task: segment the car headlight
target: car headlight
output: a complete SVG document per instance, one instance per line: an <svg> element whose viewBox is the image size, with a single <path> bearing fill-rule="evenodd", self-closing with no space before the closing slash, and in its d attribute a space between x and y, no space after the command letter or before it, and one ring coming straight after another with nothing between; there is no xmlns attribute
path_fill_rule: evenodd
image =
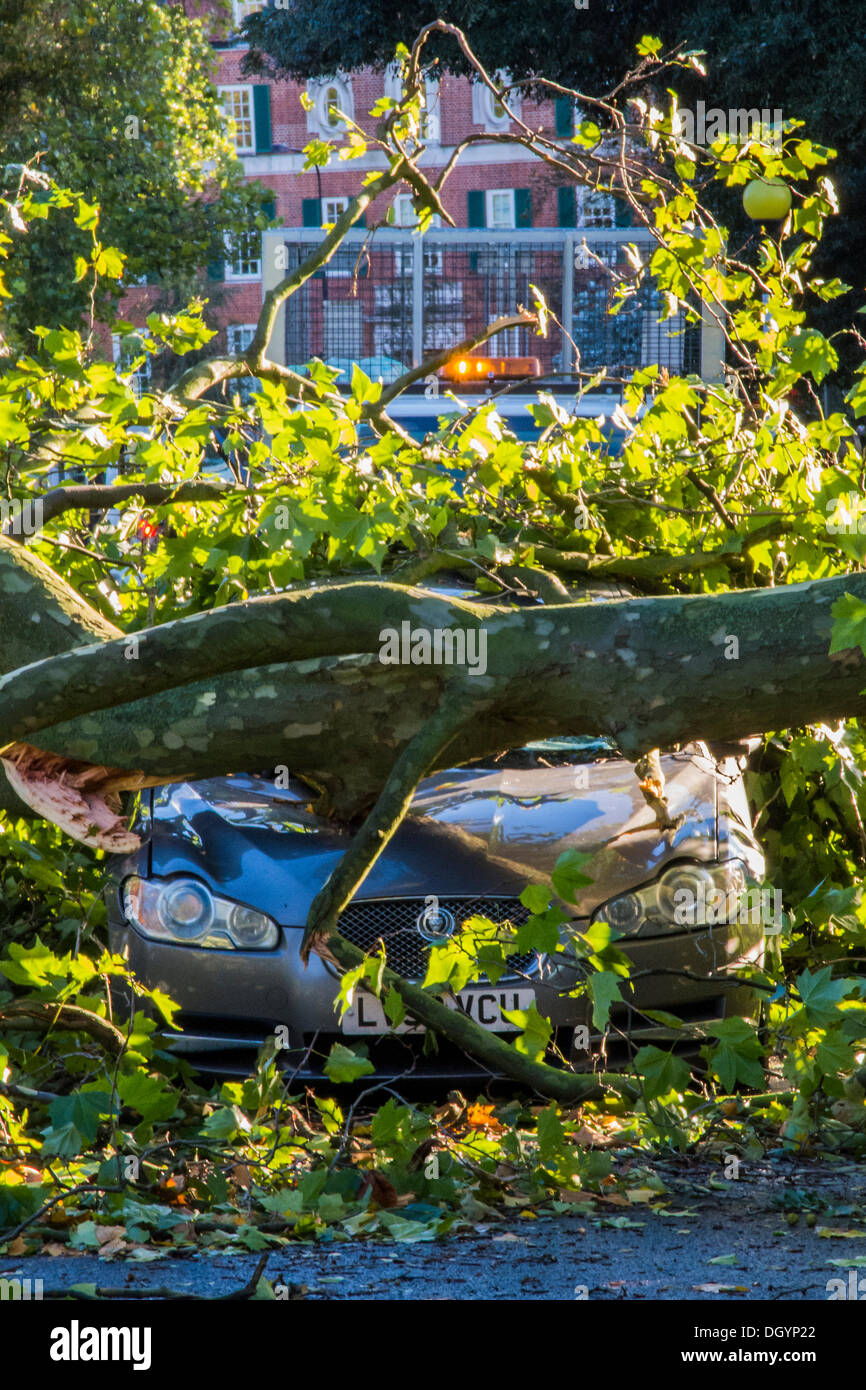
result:
<svg viewBox="0 0 866 1390"><path fill-rule="evenodd" d="M622 934L633 934L642 929L647 933L685 927L737 922L740 899L747 886L747 876L744 864L736 859L714 864L683 862L672 865L653 883L643 888L620 895L599 907L592 917L592 922L603 921Z"/></svg>
<svg viewBox="0 0 866 1390"><path fill-rule="evenodd" d="M146 937L178 944L193 945L200 948L258 950L273 949L279 942L279 928L271 918L255 909L215 895L206 884L197 879L186 877L169 880L147 880L134 876L124 880L122 893L125 918Z"/></svg>

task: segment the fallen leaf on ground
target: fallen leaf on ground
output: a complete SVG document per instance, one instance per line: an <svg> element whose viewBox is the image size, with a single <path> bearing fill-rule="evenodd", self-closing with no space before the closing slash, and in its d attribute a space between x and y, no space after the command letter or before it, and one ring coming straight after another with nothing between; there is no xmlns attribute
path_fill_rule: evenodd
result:
<svg viewBox="0 0 866 1390"><path fill-rule="evenodd" d="M122 1225L96 1225L94 1228L96 1238L100 1247L108 1243L113 1242L126 1235L126 1228Z"/></svg>
<svg viewBox="0 0 866 1390"><path fill-rule="evenodd" d="M466 1116L467 1123L474 1128L483 1128L496 1131L502 1131L504 1127L500 1120L494 1115L494 1105L471 1104L468 1108Z"/></svg>
<svg viewBox="0 0 866 1390"><path fill-rule="evenodd" d="M709 1293L732 1292L747 1292L747 1286L738 1286L723 1284L708 1283L694 1286L691 1286L694 1291Z"/></svg>
<svg viewBox="0 0 866 1390"><path fill-rule="evenodd" d="M399 1203L399 1195L392 1183L377 1170L373 1170L365 1174L358 1192L358 1197L362 1198L369 1192L373 1204L385 1209L396 1207Z"/></svg>

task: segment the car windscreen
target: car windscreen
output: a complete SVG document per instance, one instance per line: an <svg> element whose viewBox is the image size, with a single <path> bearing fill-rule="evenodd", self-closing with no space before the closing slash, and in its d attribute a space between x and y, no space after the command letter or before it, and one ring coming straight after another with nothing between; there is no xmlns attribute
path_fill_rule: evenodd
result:
<svg viewBox="0 0 866 1390"><path fill-rule="evenodd" d="M533 741L525 745L469 762L465 766L473 768L518 769L530 769L544 767L571 766L621 758L622 754L613 741L603 736L562 736Z"/></svg>

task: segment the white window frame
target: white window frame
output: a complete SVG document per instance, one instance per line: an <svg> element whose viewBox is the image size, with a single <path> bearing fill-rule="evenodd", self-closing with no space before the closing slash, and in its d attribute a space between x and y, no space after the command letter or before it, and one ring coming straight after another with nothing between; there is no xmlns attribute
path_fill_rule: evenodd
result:
<svg viewBox="0 0 866 1390"><path fill-rule="evenodd" d="M612 193L580 186L576 188L577 228L612 229L616 227L616 202Z"/></svg>
<svg viewBox="0 0 866 1390"><path fill-rule="evenodd" d="M227 236L225 242L224 276L226 283L254 282L262 279L262 263L261 234L257 228L252 228L242 235L246 237L258 238L258 256L254 257L242 254L243 248L238 248L231 236ZM236 269L245 265L248 269Z"/></svg>
<svg viewBox="0 0 866 1390"><path fill-rule="evenodd" d="M418 225L419 218L412 201L414 195L405 192L396 194L393 202L394 216L393 226L397 228L411 228ZM441 215L437 213L432 215L430 227L437 228L441 226Z"/></svg>
<svg viewBox="0 0 866 1390"><path fill-rule="evenodd" d="M490 189L485 191L485 222L487 227L491 229L498 229L513 230L516 226L515 189ZM510 211L508 220L498 222L494 217L494 200L506 196L510 201Z"/></svg>
<svg viewBox="0 0 866 1390"><path fill-rule="evenodd" d="M268 0L232 0L234 27L235 33L239 33L245 19L254 13L260 12L268 7Z"/></svg>
<svg viewBox="0 0 866 1390"><path fill-rule="evenodd" d="M235 149L237 154L255 153L255 120L252 87L249 83L218 87L218 89L229 136L234 138ZM226 107L234 103L235 96L239 96L245 101L247 110L241 117L245 124L248 122L249 140L245 140L243 131L234 113Z"/></svg>
<svg viewBox="0 0 866 1390"><path fill-rule="evenodd" d="M425 103L422 118L422 138L426 144L441 144L441 134L440 89L438 81L428 80L425 84Z"/></svg>
<svg viewBox="0 0 866 1390"><path fill-rule="evenodd" d="M438 80L427 78L425 82L424 104L422 122L421 139L428 144L441 144L440 95L440 86ZM391 62L384 71L384 96L398 103L404 93L400 74L400 64Z"/></svg>
<svg viewBox="0 0 866 1390"><path fill-rule="evenodd" d="M499 116L495 110L496 100L492 91L483 83L475 80L472 87L472 119L474 124L484 126L488 132L496 133L508 130L511 124L511 118L505 110ZM507 97L508 105L518 118L521 111L521 94L516 90L509 93ZM513 79L509 71L500 70L493 75L493 80L500 86L508 86Z"/></svg>
<svg viewBox="0 0 866 1390"><path fill-rule="evenodd" d="M231 324L226 326L227 346L229 353L237 355L243 354L248 350L253 338L257 325L253 323L245 324Z"/></svg>
<svg viewBox="0 0 866 1390"><path fill-rule="evenodd" d="M321 135L327 139L337 138L346 132L346 120L338 120L336 124L332 124L329 119L329 92L334 88L338 98L336 104L347 120L354 120L354 102L351 78L347 75L339 74L326 80L310 81L307 85L307 93L312 101L312 107L307 113L307 127L310 132Z"/></svg>
<svg viewBox="0 0 866 1390"><path fill-rule="evenodd" d="M144 363L131 375L131 384L136 395L141 396L151 378L151 357L146 355ZM113 333L112 338L112 354L114 363L124 372L127 368L129 362L141 354L134 352L125 355L121 349L121 334Z"/></svg>
<svg viewBox="0 0 866 1390"><path fill-rule="evenodd" d="M333 225L348 208L350 201L349 197L345 195L323 195L321 199L321 215L322 227Z"/></svg>
<svg viewBox="0 0 866 1390"><path fill-rule="evenodd" d="M400 228L406 228L416 226L419 218L412 201L413 195L406 193L398 193L395 197L393 203L394 216L393 225Z"/></svg>

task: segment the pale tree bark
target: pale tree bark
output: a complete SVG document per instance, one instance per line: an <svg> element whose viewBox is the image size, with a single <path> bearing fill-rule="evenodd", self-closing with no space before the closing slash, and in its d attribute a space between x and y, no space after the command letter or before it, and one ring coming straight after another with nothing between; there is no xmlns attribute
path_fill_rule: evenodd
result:
<svg viewBox="0 0 866 1390"><path fill-rule="evenodd" d="M165 780L286 764L320 793L322 810L347 820L365 812L379 793L396 758L452 692L485 714L457 732L444 757L449 766L550 734L608 734L628 757L694 738L726 738L865 712L866 665L859 650L829 655L832 604L846 592L866 599L866 575L852 575L800 585L708 595L641 598L516 609L470 603L379 581L354 582L261 597L123 637L28 553L6 541L0 550L0 582L16 616L6 628L0 661L0 740ZM486 672L445 665L382 664L380 632L413 629L476 629L486 636ZM89 645L70 650L83 636Z"/></svg>

